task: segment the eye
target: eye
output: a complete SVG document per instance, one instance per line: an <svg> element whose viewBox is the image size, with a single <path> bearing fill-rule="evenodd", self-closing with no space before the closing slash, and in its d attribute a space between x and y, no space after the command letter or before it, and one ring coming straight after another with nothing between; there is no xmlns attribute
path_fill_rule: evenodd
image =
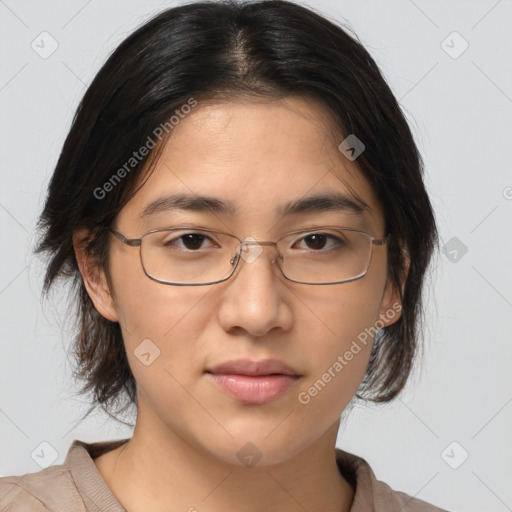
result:
<svg viewBox="0 0 512 512"><path fill-rule="evenodd" d="M346 245L345 241L331 234L318 232L316 233L311 233L300 239L296 242L305 242L306 246L301 248L310 249L314 252L319 252L323 250L327 247L327 249L333 249L340 248Z"/></svg>
<svg viewBox="0 0 512 512"><path fill-rule="evenodd" d="M210 240L213 244L213 240L203 233L190 233L181 234L178 236L174 235L172 238L168 238L162 241L162 245L166 247L176 247L179 249L184 249L194 251L203 248L202 245L206 240ZM177 243L181 241L181 245Z"/></svg>

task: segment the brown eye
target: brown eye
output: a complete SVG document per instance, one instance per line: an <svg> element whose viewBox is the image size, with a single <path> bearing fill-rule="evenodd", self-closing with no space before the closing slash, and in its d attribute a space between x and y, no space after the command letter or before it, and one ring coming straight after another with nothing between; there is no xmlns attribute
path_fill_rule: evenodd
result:
<svg viewBox="0 0 512 512"><path fill-rule="evenodd" d="M327 241L327 237L326 235L318 234L313 234L315 235L310 235L306 237L305 237L304 241L305 240L309 248L315 249L317 250L322 249L324 248Z"/></svg>
<svg viewBox="0 0 512 512"><path fill-rule="evenodd" d="M192 251L196 251L203 248L203 244L206 240L210 240L209 236L199 233L188 233L162 241L162 245L166 247L175 247L179 249L184 249ZM182 244L178 245L179 241Z"/></svg>
<svg viewBox="0 0 512 512"><path fill-rule="evenodd" d="M306 247L301 247L303 248L312 250L313 252L320 251L326 248L331 249L344 246L344 241L335 236L323 233L312 233L304 237L297 242L304 242ZM330 240L331 244L328 244Z"/></svg>

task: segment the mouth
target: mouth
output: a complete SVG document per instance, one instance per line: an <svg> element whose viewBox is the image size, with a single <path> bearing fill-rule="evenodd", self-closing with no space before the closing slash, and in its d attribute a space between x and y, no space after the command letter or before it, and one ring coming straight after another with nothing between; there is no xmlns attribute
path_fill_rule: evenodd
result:
<svg viewBox="0 0 512 512"><path fill-rule="evenodd" d="M297 382L301 376L297 371L279 360L268 359L261 361L239 360L223 363L205 372L215 385L226 394L240 402L248 404L264 404L274 400L281 396Z"/></svg>

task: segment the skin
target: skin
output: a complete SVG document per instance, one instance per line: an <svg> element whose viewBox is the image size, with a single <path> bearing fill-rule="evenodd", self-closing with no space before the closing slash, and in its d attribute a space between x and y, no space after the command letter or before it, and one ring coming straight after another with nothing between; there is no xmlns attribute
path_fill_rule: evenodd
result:
<svg viewBox="0 0 512 512"><path fill-rule="evenodd" d="M350 346L360 333L380 320L381 327L397 321L399 313L388 319L388 313L399 300L396 290L387 279L387 246L375 246L369 271L362 279L337 285L310 286L285 280L273 260L270 246L252 263L242 262L233 276L221 284L193 287L164 285L150 280L143 272L137 248L127 246L112 236L110 258L113 289L109 289L103 272L90 266L80 243L84 230L75 232L76 255L89 293L98 311L109 320L120 322L130 366L139 387L138 412L134 434L126 444L95 459L96 467L122 505L129 511L195 510L212 512L229 510L260 511L349 511L355 491L339 471L335 461L335 445L341 414L360 386L370 356L372 340L305 406L298 401L299 392L307 390ZM302 97L288 97L279 101L245 100L199 104L174 129L151 177L119 214L112 227L130 238L137 238L152 229L188 223L234 232L240 239L275 240L281 235L304 227L334 224L364 229L378 239L385 236L383 214L375 194L354 163L345 158L336 147L341 141L330 128L329 115L322 105ZM205 377L205 368L239 357L257 360L275 357L296 369L302 376L291 389L275 400L262 405L244 404L223 393ZM343 193L356 192L370 207L364 220L346 212L309 213L282 219L276 213L277 205L315 193L335 190ZM235 216L181 211L162 213L144 221L138 217L147 203L170 192L201 193L236 202L239 211ZM149 338L162 351L150 366L143 365L133 353L142 340ZM254 443L262 457L251 469L236 454L247 442Z"/></svg>

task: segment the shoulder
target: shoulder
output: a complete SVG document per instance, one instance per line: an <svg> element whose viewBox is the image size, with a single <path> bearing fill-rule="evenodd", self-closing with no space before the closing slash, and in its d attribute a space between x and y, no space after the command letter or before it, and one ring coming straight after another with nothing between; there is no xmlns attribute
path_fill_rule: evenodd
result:
<svg viewBox="0 0 512 512"><path fill-rule="evenodd" d="M400 510L402 512L450 512L400 491L395 490L383 481L378 480L368 462L363 458L340 449L336 449L336 456L338 467L343 475L355 488L355 493L351 512L364 512L371 509L375 512L387 512Z"/></svg>
<svg viewBox="0 0 512 512"><path fill-rule="evenodd" d="M74 512L81 512L86 510L80 506L81 500L69 471L63 465L55 465L37 472L10 476L0 478L0 511L5 512L57 512L64 511L66 506L72 504Z"/></svg>
<svg viewBox="0 0 512 512"><path fill-rule="evenodd" d="M0 478L0 512L86 512L90 510L99 510L107 512L126 512L113 495L94 464L94 458L126 442L128 438L119 440L88 443L78 440L73 441L62 464L50 466L37 472L10 476Z"/></svg>
<svg viewBox="0 0 512 512"><path fill-rule="evenodd" d="M400 506L399 510L402 512L450 512L446 510L409 495L403 492L394 490L387 484L381 481L377 481L376 488L377 499L386 504L391 503L395 506ZM385 511L390 510L384 506L381 510ZM378 508L376 510L380 510L382 508Z"/></svg>

